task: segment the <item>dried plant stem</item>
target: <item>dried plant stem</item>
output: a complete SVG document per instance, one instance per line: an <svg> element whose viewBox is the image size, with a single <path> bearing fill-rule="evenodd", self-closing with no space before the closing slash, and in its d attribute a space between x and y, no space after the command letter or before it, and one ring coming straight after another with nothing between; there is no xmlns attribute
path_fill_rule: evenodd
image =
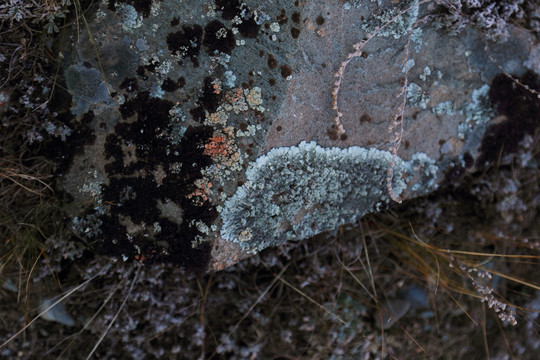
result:
<svg viewBox="0 0 540 360"><path fill-rule="evenodd" d="M66 293L57 300L52 303L51 305L44 309L33 319L20 330L13 335L0 345L0 349L5 346L22 333L36 321L42 316L53 308L58 304L80 289L99 276L103 274L108 271L111 266L112 265L108 264L97 274L93 276L84 282L80 284Z"/></svg>
<svg viewBox="0 0 540 360"><path fill-rule="evenodd" d="M87 354L86 360L89 360L97 349L104 338L107 334L119 315L124 307L128 299L131 295L134 286L137 280L140 270L142 266L139 265L132 281L129 289L118 310L113 317L109 323L107 327L102 333L100 337L88 355Z"/></svg>
<svg viewBox="0 0 540 360"><path fill-rule="evenodd" d="M402 101L396 112L389 126L388 131L391 137L391 151L393 159L387 171L386 185L390 198L397 203L401 203L402 199L395 194L392 184L397 157L397 154L400 148L403 136L403 123L404 115L407 99L408 75L409 69L407 65L411 40L414 29L422 22L426 21L427 17L418 20L410 29L405 49L405 55L403 63L405 75L405 80L400 92L397 97L402 97ZM332 108L336 114L334 121L334 126L337 136L344 134L345 130L341 121L343 114L339 109L338 101L341 84L343 80L346 68L352 59L361 56L365 57L366 53L362 50L370 41L389 25L394 22L401 16L419 6L433 0L423 0L414 3L393 17L380 27L376 28L373 34L367 34L363 40L353 45L355 51L348 54L346 59L341 63L339 68L335 75L336 79L332 93Z"/></svg>
<svg viewBox="0 0 540 360"><path fill-rule="evenodd" d="M422 0L422 1L415 3L401 11L380 27L377 27L373 33L374 34L368 33L362 41L353 45L354 51L348 54L346 59L340 65L339 69L335 74L336 79L332 92L332 108L335 112L336 116L334 119L334 123L338 136L344 134L345 132L344 128L341 122L341 118L343 114L339 109L338 100L340 88L341 86L346 68L353 58L365 55L365 54L362 50L370 41L389 25L393 23L401 16L425 3L432 1L433 0Z"/></svg>
<svg viewBox="0 0 540 360"><path fill-rule="evenodd" d="M392 155L392 161L387 170L386 184L388 193L391 199L399 204L403 201L394 193L392 184L397 157L397 154L400 148L403 136L403 123L404 115L407 99L408 79L409 67L407 64L409 57L409 52L412 33L412 29L409 35L405 49L405 55L403 63L405 73L403 85L400 92L397 97L402 97L402 101L388 128L388 132L391 136L391 146L390 151Z"/></svg>
<svg viewBox="0 0 540 360"><path fill-rule="evenodd" d="M540 92L536 90L521 82L521 81L510 74L493 58L488 42L486 40L485 45L485 49L491 62L492 61L504 75L511 79L515 84L523 88L533 94L535 94L540 100Z"/></svg>

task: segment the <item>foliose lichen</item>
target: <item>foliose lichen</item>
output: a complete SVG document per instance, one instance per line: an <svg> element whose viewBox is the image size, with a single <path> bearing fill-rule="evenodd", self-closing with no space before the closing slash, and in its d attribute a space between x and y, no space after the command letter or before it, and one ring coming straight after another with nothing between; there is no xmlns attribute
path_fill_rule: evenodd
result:
<svg viewBox="0 0 540 360"><path fill-rule="evenodd" d="M417 154L409 161L404 161L399 158L393 159L391 152L353 146L345 149L337 148L322 148L314 142L302 142L297 146L277 148L258 158L246 172L247 181L225 203L221 213L222 224L221 235L225 240L236 242L247 252L257 252L269 246L274 246L293 239L302 239L353 221L367 213L379 210L390 201L386 187L387 170L395 159L393 186L395 194L399 196L409 185L413 185L411 190L419 194L433 188L439 170L433 160L424 154Z"/></svg>
<svg viewBox="0 0 540 360"><path fill-rule="evenodd" d="M363 25L363 29L372 33L379 29L378 35L388 38L398 39L407 34L415 33L415 37L419 38L421 34L421 29L416 28L419 12L418 0L413 0L411 1L404 1L400 6L388 9L382 8L381 3L378 3L377 8L378 10L374 13L372 21ZM402 14L399 14L409 7L410 9Z"/></svg>
<svg viewBox="0 0 540 360"><path fill-rule="evenodd" d="M419 107L426 110L428 104L430 100L428 95L424 93L424 92L420 86L414 83L410 83L407 87L407 99L409 104L414 107Z"/></svg>
<svg viewBox="0 0 540 360"><path fill-rule="evenodd" d="M488 97L490 88L489 84L484 84L483 86L472 91L471 100L464 108L463 112L466 117L466 122L458 126L458 136L460 139L464 139L471 133L473 129L480 125L484 124L491 120L493 113L490 102Z"/></svg>
<svg viewBox="0 0 540 360"><path fill-rule="evenodd" d="M91 107L101 104L108 106L112 105L112 100L110 99L107 87L102 75L99 71L93 68L88 68L81 64L76 64L70 66L65 72L66 84L68 89L73 95L74 106L71 108L71 112L75 115L79 117L88 112Z"/></svg>

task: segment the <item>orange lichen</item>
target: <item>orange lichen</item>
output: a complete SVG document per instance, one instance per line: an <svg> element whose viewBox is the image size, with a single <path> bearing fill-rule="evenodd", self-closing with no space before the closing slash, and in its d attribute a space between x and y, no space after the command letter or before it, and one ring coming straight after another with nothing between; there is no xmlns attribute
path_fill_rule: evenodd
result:
<svg viewBox="0 0 540 360"><path fill-rule="evenodd" d="M211 202L211 199L209 198L210 192L210 188L212 187L212 183L204 180L202 179L197 179L194 184L197 188L191 193L187 195L188 200L189 199L196 198L195 203L200 206L201 205L206 202Z"/></svg>
<svg viewBox="0 0 540 360"><path fill-rule="evenodd" d="M210 142L205 145L205 149L203 154L208 156L215 157L219 156L223 157L227 156L230 150L231 143L223 136L215 136L210 138Z"/></svg>

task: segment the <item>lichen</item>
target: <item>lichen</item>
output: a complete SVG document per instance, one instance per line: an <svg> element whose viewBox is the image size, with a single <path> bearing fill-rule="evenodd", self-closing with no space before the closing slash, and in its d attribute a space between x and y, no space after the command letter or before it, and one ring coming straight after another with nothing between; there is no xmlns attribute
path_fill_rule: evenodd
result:
<svg viewBox="0 0 540 360"><path fill-rule="evenodd" d="M492 117L493 113L490 102L488 98L490 87L488 84L484 84L483 86L477 89L473 90L471 97L471 101L467 103L462 112L466 117L466 121L458 126L458 137L461 139L465 139L472 131L472 130L478 126L489 122Z"/></svg>
<svg viewBox="0 0 540 360"><path fill-rule="evenodd" d="M347 149L333 148L322 148L314 142L302 142L297 146L276 148L256 160L246 172L247 181L225 203L221 213L222 224L221 235L225 240L236 242L247 252L257 252L269 246L275 246L292 239L302 239L353 221L367 213L379 210L390 201L386 187L387 170L394 159L390 152L353 146ZM422 193L435 186L438 169L430 158L424 154L416 154L411 161L403 161L397 157L394 170L393 187L395 194L399 196L408 186L408 182L415 178L414 191Z"/></svg>
<svg viewBox="0 0 540 360"><path fill-rule="evenodd" d="M113 103L109 96L107 86L103 79L102 75L98 70L91 68L87 68L83 65L79 64L69 66L65 72L66 84L68 89L73 95L74 106L71 108L71 112L76 116L80 117L90 110L91 107L101 104L109 106Z"/></svg>
<svg viewBox="0 0 540 360"><path fill-rule="evenodd" d="M437 115L455 115L456 111L452 102L450 101L443 101L445 102L441 102L434 107L432 108L432 112Z"/></svg>
<svg viewBox="0 0 540 360"><path fill-rule="evenodd" d="M419 107L425 110L430 100L428 95L423 92L422 88L418 85L414 83L410 83L407 87L407 99L409 104L414 107Z"/></svg>
<svg viewBox="0 0 540 360"><path fill-rule="evenodd" d="M381 9L381 4L377 5L380 10L374 13L372 21L364 24L362 28L367 31L373 33L379 28L378 35L384 37L398 39L405 35L415 33L416 38L419 38L421 34L421 29L415 27L418 20L419 7L417 0L413 0L411 1L406 1L402 8L396 7L389 9ZM399 16L400 12L409 7L412 8Z"/></svg>

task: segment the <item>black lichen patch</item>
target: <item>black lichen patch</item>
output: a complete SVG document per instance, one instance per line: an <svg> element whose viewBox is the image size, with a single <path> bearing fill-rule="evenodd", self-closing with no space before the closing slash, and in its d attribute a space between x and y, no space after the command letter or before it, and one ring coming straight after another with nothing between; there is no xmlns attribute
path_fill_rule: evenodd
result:
<svg viewBox="0 0 540 360"><path fill-rule="evenodd" d="M141 77L145 82L148 78L145 73L146 73L146 70L144 66L143 65L139 65L136 70L136 74L140 77Z"/></svg>
<svg viewBox="0 0 540 360"><path fill-rule="evenodd" d="M267 64L270 69L273 69L277 67L278 63L274 55L272 54L268 54Z"/></svg>
<svg viewBox="0 0 540 360"><path fill-rule="evenodd" d="M452 185L459 184L459 180L465 176L466 172L466 171L464 167L460 165L455 165L445 172L444 177L444 183L447 184Z"/></svg>
<svg viewBox="0 0 540 360"><path fill-rule="evenodd" d="M168 77L163 81L161 86L162 90L166 91L167 92L172 92L176 91L179 87L177 83Z"/></svg>
<svg viewBox="0 0 540 360"><path fill-rule="evenodd" d="M203 35L203 28L199 25L196 24L191 26L184 25L181 30L177 32L168 34L167 39L167 44L169 49L173 55L178 55L182 58L187 58L188 56L195 67L198 63L196 59L200 52L200 48Z"/></svg>
<svg viewBox="0 0 540 360"><path fill-rule="evenodd" d="M277 18L277 21L279 25L284 25L288 20L288 16L287 18L286 11L283 9L282 9L280 14Z"/></svg>
<svg viewBox="0 0 540 360"><path fill-rule="evenodd" d="M225 53L230 55L236 44L234 35L232 30L226 28L224 24L217 20L209 22L204 29L203 45L205 46L206 50L209 55L213 55L217 52Z"/></svg>
<svg viewBox="0 0 540 360"><path fill-rule="evenodd" d="M48 160L53 161L56 165L55 174L65 174L71 165L74 157L81 154L84 150L84 146L92 144L95 140L94 132L89 125L94 118L94 114L91 110L85 114L80 121L76 121L75 116L69 111L72 101L72 97L67 91L63 80L59 80L58 86L53 97L49 103L49 112L58 114L54 119L55 123L64 125L71 129L71 134L63 141L61 137L45 136L42 142L35 142L32 144L28 144L28 147L33 153L45 156Z"/></svg>
<svg viewBox="0 0 540 360"><path fill-rule="evenodd" d="M102 187L103 204L108 210L92 209L82 217L98 219L100 228L87 237L94 250L99 253L129 260L138 260L146 263L169 262L188 268L204 268L209 260L210 246L206 244L192 246L202 234L194 224L200 222L209 226L217 216L217 212L212 204L203 198L196 201L196 181L202 179L201 171L212 163L211 157L204 154L204 146L213 135L213 128L208 126L189 127L184 133L180 142L173 144L167 137L161 136L169 124L169 111L173 105L170 101L154 98L147 92L141 92L134 98L127 101L120 109L124 120L116 124L115 133L106 137L105 151L109 184ZM172 203L182 211L175 222L160 211L159 204ZM168 171L174 163L179 171ZM126 153L128 147L133 149L136 154Z"/></svg>
<svg viewBox="0 0 540 360"><path fill-rule="evenodd" d="M360 123L371 123L372 119L371 118L368 114L363 114L360 118Z"/></svg>
<svg viewBox="0 0 540 360"><path fill-rule="evenodd" d="M215 3L218 11L222 11L222 19L227 20L231 20L237 17L241 18L241 22L237 26L239 33L243 36L247 38L255 38L258 34L260 27L257 23L255 19L255 15L251 12L246 14L246 9L243 9L243 4L238 0L216 0Z"/></svg>
<svg viewBox="0 0 540 360"><path fill-rule="evenodd" d="M287 65L282 65L280 68L282 77L285 78L286 78L292 75L292 69Z"/></svg>
<svg viewBox="0 0 540 360"><path fill-rule="evenodd" d="M121 173L124 169L123 152L121 146L120 138L114 134L109 134L106 139L106 142L104 147L106 160L113 160L105 166L105 169L108 174L117 174Z"/></svg>
<svg viewBox="0 0 540 360"><path fill-rule="evenodd" d="M232 20L235 16L239 16L241 14L242 10L241 2L238 0L215 0L215 5L216 3L217 10L222 12L222 19L227 20Z"/></svg>
<svg viewBox="0 0 540 360"><path fill-rule="evenodd" d="M112 11L116 11L118 3L121 3L133 6L137 12L145 18L147 18L150 14L151 9L153 0L109 0L108 9Z"/></svg>
<svg viewBox="0 0 540 360"><path fill-rule="evenodd" d="M297 39L298 38L300 34L300 30L298 28L292 27L290 31L291 31L291 35L293 39Z"/></svg>
<svg viewBox="0 0 540 360"><path fill-rule="evenodd" d="M247 38L256 38L259 32L260 27L257 23L253 14L252 14L243 19L242 21L237 27L241 35Z"/></svg>
<svg viewBox="0 0 540 360"><path fill-rule="evenodd" d="M465 164L465 168L471 168L474 164L474 159L470 153L468 152L466 152L463 156L463 160Z"/></svg>
<svg viewBox="0 0 540 360"><path fill-rule="evenodd" d="M194 119L199 122L203 122L206 116L206 112L210 113L214 113L217 109L221 101L222 95L217 93L214 88L211 77L205 77L204 82L202 93L198 98L196 102L196 107L189 111Z"/></svg>
<svg viewBox="0 0 540 360"><path fill-rule="evenodd" d="M316 24L320 26L322 26L325 22L324 16L320 15L316 18Z"/></svg>
<svg viewBox="0 0 540 360"><path fill-rule="evenodd" d="M134 92L139 90L138 83L136 79L134 78L125 78L119 86L120 89L124 90L129 93Z"/></svg>
<svg viewBox="0 0 540 360"><path fill-rule="evenodd" d="M149 64L143 66L144 70L150 72L150 73L154 73L157 67L160 66L160 62L157 59L153 58L151 60ZM139 67L137 70L138 73L139 69Z"/></svg>
<svg viewBox="0 0 540 360"><path fill-rule="evenodd" d="M480 154L476 162L476 167L482 167L487 164L493 164L502 156L516 152L519 148L519 144L523 139L526 134L533 134L540 124L538 117L540 113L540 100L537 95L517 84L504 74L500 74L493 79L490 90L489 96L499 115L504 115L507 119L499 123L491 125L486 131L481 143ZM537 91L540 91L540 80L539 75L531 71L527 71L520 79L522 83Z"/></svg>
<svg viewBox="0 0 540 360"><path fill-rule="evenodd" d="M129 123L123 122L118 123L115 127L115 134L122 136L123 140L131 143L138 144L136 153L138 157L146 157L155 155L155 150L163 151L167 144L162 141L156 141L157 136L164 131L168 124L169 120L169 112L174 105L171 101L150 97L148 92L140 92L137 97L126 102L120 107L120 111L124 119L131 117L136 113L138 121ZM156 149L159 144L160 149ZM157 156L156 160L160 159Z"/></svg>
<svg viewBox="0 0 540 360"><path fill-rule="evenodd" d="M183 88L186 84L186 81L184 77L180 77L177 81L177 85L179 89Z"/></svg>
<svg viewBox="0 0 540 360"><path fill-rule="evenodd" d="M299 24L301 20L301 14L298 12L294 12L291 17L292 21L297 24Z"/></svg>

